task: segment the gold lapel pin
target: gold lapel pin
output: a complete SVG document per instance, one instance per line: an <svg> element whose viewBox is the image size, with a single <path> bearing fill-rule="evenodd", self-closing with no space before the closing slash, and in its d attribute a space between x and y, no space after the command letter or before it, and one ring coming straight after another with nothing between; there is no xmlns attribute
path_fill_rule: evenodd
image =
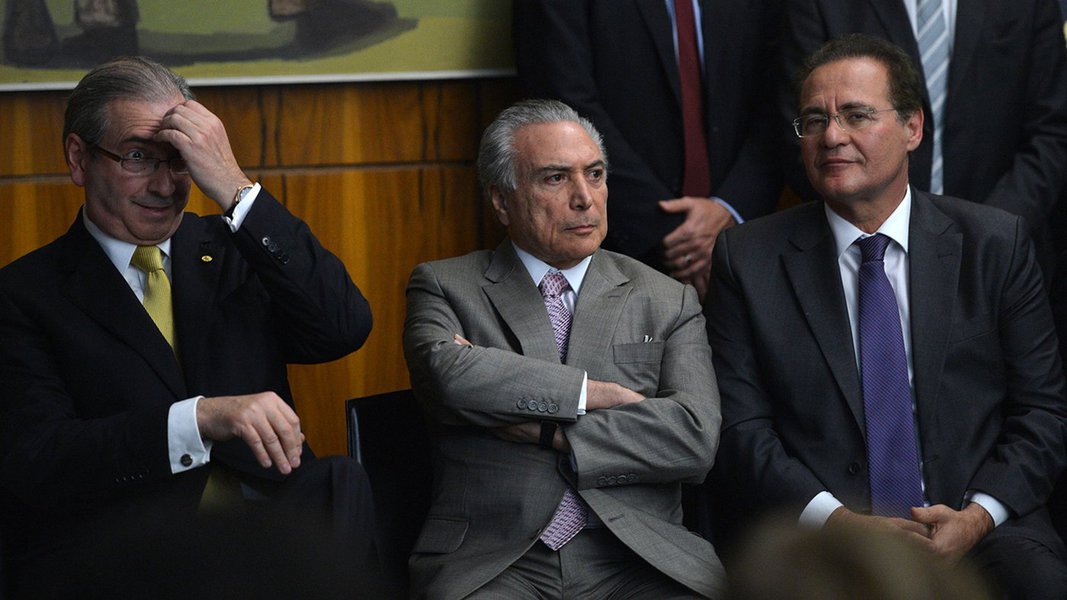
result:
<svg viewBox="0 0 1067 600"><path fill-rule="evenodd" d="M205 255L201 256L201 261L205 263L209 263L212 262L213 258L211 255Z"/></svg>

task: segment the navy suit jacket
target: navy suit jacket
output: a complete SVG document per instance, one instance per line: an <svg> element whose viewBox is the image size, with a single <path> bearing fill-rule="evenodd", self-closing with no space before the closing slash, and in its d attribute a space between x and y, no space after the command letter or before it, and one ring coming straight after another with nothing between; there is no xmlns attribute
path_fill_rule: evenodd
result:
<svg viewBox="0 0 1067 600"><path fill-rule="evenodd" d="M603 136L610 165L610 193L609 228L604 247L644 260L661 269L661 240L682 222L682 217L661 212L656 201L680 197L684 162L680 85L671 24L664 0L513 0L517 70L527 96L558 98L592 121ZM781 191L781 175L774 161L773 110L774 44L779 13L778 0L754 2L750 0L701 1L705 72L705 108L712 195L725 199L747 220L774 211Z"/></svg>
<svg viewBox="0 0 1067 600"><path fill-rule="evenodd" d="M1064 465L1064 382L1051 313L1031 243L1021 219L1003 211L913 190L909 243L910 313L916 407L927 500L959 509L968 490L986 492L1005 504L1014 518L1042 510L1056 477ZM817 493L827 490L854 511L870 511L861 386L834 243L821 203L808 203L730 230L717 241L706 315L723 405L724 425L716 467L720 485L730 486L734 507L749 517L762 510L783 511L794 519Z"/></svg>

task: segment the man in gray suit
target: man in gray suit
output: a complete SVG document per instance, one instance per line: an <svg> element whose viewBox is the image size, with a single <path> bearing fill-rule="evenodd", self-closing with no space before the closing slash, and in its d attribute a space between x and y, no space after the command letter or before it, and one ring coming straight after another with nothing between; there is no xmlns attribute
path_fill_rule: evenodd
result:
<svg viewBox="0 0 1067 600"><path fill-rule="evenodd" d="M410 560L413 596L436 598L596 597L601 598L696 598L717 595L724 585L722 567L711 544L682 527L681 484L701 482L711 466L718 441L719 401L696 291L626 256L599 249L606 232L607 166L600 135L591 124L559 101L524 101L502 112L484 133L478 159L481 184L509 238L494 250L419 265L410 277L404 346L413 386L436 428L435 488L432 509Z"/></svg>

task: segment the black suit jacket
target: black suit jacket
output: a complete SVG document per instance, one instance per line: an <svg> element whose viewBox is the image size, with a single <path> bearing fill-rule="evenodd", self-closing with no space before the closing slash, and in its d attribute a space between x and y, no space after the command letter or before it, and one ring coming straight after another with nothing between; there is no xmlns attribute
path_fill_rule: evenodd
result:
<svg viewBox="0 0 1067 600"><path fill-rule="evenodd" d="M681 197L684 156L679 78L670 21L664 0L513 0L517 70L527 96L558 98L592 121L603 136L610 165L609 231L604 247L636 257L660 268L661 239L681 223L682 217L661 212L656 201ZM772 118L773 45L780 10L776 1L716 0L701 2L705 61L705 106L712 194L730 202L746 220L774 211L781 189L781 177L774 161Z"/></svg>
<svg viewBox="0 0 1067 600"><path fill-rule="evenodd" d="M988 493L1006 505L1014 517L1041 509L1064 462L1064 382L1051 313L1032 246L1020 218L995 209L914 191L909 240L910 311L915 397L928 501L960 509L968 489ZM760 510L780 510L795 518L813 497L826 489L854 511L870 510L861 386L833 238L821 203L808 203L727 231L717 242L708 307L709 333L723 404L724 425L716 469L720 480L748 518Z"/></svg>
<svg viewBox="0 0 1067 600"><path fill-rule="evenodd" d="M998 207L1025 218L1032 228L1041 264L1047 269L1053 262L1052 234L1047 223L1067 184L1067 51L1064 44L1063 19L1055 0L959 0L947 91L944 142L944 194ZM902 0L790 0L787 4L784 49L785 73L780 90L781 133L790 152L788 159L789 185L809 199L816 199L798 162L798 141L788 124L797 114L795 90L786 86L806 57L829 39L857 31L888 39L909 53L922 74L921 56ZM932 111L923 85L923 109L926 116L922 144L912 153L909 170L913 186L929 190L933 133Z"/></svg>
<svg viewBox="0 0 1067 600"><path fill-rule="evenodd" d="M208 469L171 474L167 444L167 418L171 403L198 395L213 396L273 391L292 404L285 364L334 360L358 348L370 332L369 306L337 258L321 247L308 228L263 190L236 234L218 216L200 217L188 212L172 239L172 289L180 363L121 275L85 228L80 214L66 235L0 270L0 485L17 506L16 513L4 512L5 521L29 523L30 549L73 542L92 522L117 516L122 524L142 513L146 524L173 523L194 515ZM281 478L276 472L260 468L243 442L236 440L215 445L211 458L251 477Z"/></svg>

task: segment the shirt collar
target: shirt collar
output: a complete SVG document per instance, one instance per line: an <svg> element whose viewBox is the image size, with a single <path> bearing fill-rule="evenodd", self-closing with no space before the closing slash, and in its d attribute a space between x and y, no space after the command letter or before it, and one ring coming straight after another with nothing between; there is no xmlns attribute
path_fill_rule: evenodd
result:
<svg viewBox="0 0 1067 600"><path fill-rule="evenodd" d="M117 239L105 233L87 217L83 207L82 214L83 223L89 233L100 245L109 259L120 272L125 272L129 268L132 257L137 245ZM164 259L170 257L170 251L171 239L169 238L156 245L164 254Z"/></svg>
<svg viewBox="0 0 1067 600"><path fill-rule="evenodd" d="M910 186L908 186L902 201L886 220L882 223L877 232L885 235L901 246L907 255L908 249L909 228L912 199ZM856 240L868 236L867 234L832 210L828 205L824 203L824 208L836 246L837 254L839 259Z"/></svg>
<svg viewBox="0 0 1067 600"><path fill-rule="evenodd" d="M565 276L576 296L578 294L590 263L592 255L586 257L575 266L565 270L560 270L550 266L512 243L513 248L531 277L535 285L539 285L546 273L558 271Z"/></svg>

